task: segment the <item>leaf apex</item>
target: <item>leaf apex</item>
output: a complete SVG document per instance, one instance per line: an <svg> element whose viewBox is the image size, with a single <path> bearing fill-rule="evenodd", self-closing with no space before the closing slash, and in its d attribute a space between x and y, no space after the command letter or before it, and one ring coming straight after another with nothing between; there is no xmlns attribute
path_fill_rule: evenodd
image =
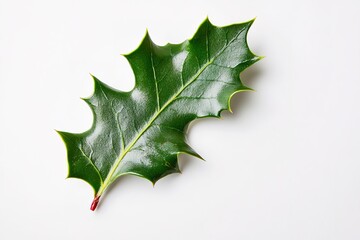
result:
<svg viewBox="0 0 360 240"><path fill-rule="evenodd" d="M202 24L206 23L212 25L213 26L212 22L210 20L208 14Z"/></svg>
<svg viewBox="0 0 360 240"><path fill-rule="evenodd" d="M80 97L80 99L87 103L89 103L90 99L89 97Z"/></svg>
<svg viewBox="0 0 360 240"><path fill-rule="evenodd" d="M147 36L151 36L149 34L149 30L146 26L145 31L145 37Z"/></svg>
<svg viewBox="0 0 360 240"><path fill-rule="evenodd" d="M255 17L247 21L240 23L241 24L249 25L246 27L249 29L255 21L257 18L258 17Z"/></svg>
<svg viewBox="0 0 360 240"><path fill-rule="evenodd" d="M93 80L93 81L98 82L96 81L100 81L97 77L90 73L89 73Z"/></svg>
<svg viewBox="0 0 360 240"><path fill-rule="evenodd" d="M90 74L92 78L94 83L94 86L95 90L94 88L95 92L100 85L104 85L104 83L103 83L95 76L91 74Z"/></svg>
<svg viewBox="0 0 360 240"><path fill-rule="evenodd" d="M55 130L63 140L66 145L65 139L67 136L72 135L74 134L67 132L63 131Z"/></svg>
<svg viewBox="0 0 360 240"><path fill-rule="evenodd" d="M149 28L146 28L145 33L140 43L136 48L136 49L130 52L125 54L120 54L123 56L129 61L129 62L131 66L131 60L132 56L136 54L138 52L144 47L148 47L149 44L154 44L154 43L151 39L148 29Z"/></svg>
<svg viewBox="0 0 360 240"><path fill-rule="evenodd" d="M67 146L65 138L65 132L54 129L57 134L58 134L65 145L66 146Z"/></svg>

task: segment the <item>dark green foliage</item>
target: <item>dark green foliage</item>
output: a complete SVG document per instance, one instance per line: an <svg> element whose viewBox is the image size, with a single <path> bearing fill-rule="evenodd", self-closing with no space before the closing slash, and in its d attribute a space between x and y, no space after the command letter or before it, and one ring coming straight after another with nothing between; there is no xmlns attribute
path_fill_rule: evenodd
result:
<svg viewBox="0 0 360 240"><path fill-rule="evenodd" d="M123 92L112 88L94 77L94 93L90 98L84 99L91 109L94 116L93 125L88 131L78 134L59 132L66 144L68 155L69 173L68 177L84 179L95 189L95 196L100 196L113 181L123 175L130 174L139 176L147 179L154 183L159 179L169 174L179 172L177 158L179 153L185 153L200 157L186 142L184 131L187 124L196 118L209 117L219 117L222 110L228 109L231 96L237 92L250 90L240 82L239 73L260 59L249 50L246 40L247 33L253 21L222 27L213 26L207 18L201 25L193 38L180 44L169 44L162 46L155 45L147 32L139 47L133 52L125 56L129 62L134 72L136 81L134 89L129 92Z"/></svg>

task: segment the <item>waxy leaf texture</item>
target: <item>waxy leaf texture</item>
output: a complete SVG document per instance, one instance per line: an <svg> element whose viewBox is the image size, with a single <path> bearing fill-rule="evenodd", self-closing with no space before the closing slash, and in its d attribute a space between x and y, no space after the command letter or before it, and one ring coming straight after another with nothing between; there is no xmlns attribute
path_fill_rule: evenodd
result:
<svg viewBox="0 0 360 240"><path fill-rule="evenodd" d="M253 21L221 27L214 26L207 18L191 39L179 44L156 45L147 33L138 48L130 54L124 55L129 62L135 75L135 87L130 92L124 92L114 89L94 77L94 94L89 98L84 99L91 109L94 117L92 128L82 133L59 132L67 148L67 154L69 170L68 177L81 179L87 182L93 187L95 194L91 209L95 209L101 196L111 183L121 176L131 174L147 179L154 183L161 178L169 174L179 172L178 161L178 154L183 153L202 158L187 144L184 130L189 123L196 118L211 117L220 117L221 111L230 109L230 100L234 93L251 90L240 81L240 72L261 59L250 51L246 39L248 31Z"/></svg>

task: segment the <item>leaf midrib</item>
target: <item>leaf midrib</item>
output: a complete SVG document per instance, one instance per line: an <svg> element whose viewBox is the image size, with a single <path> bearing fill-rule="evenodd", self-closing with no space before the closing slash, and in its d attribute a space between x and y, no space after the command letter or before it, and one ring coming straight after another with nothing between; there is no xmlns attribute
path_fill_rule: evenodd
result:
<svg viewBox="0 0 360 240"><path fill-rule="evenodd" d="M226 50L228 46L232 44L238 37L246 28L244 28L230 41L210 60L205 64L199 70L190 81L186 84L163 105L153 116L137 136L125 149L119 156L116 160L114 165L111 168L106 178L101 185L96 195L101 196L102 194L111 183L113 181L112 177L117 169L122 160L131 149L145 132L150 128L152 124L157 118L171 103L175 101L178 96L190 85L192 84L209 65L213 63L216 58ZM207 56L209 50L207 47ZM208 35L208 32L205 33Z"/></svg>

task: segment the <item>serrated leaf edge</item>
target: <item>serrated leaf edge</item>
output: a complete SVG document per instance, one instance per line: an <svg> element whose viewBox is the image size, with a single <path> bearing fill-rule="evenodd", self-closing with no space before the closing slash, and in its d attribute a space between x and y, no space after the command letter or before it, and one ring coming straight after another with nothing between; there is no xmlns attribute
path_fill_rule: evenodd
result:
<svg viewBox="0 0 360 240"><path fill-rule="evenodd" d="M118 178L122 176L128 175L132 175L140 177L150 181L154 186L160 178L154 181L151 180L140 174L133 172L128 172L117 175L113 180L112 177L119 165L122 160L129 151L134 145L137 141L151 125L166 107L172 103L181 93L188 86L195 81L200 74L214 61L219 54L214 57L198 71L194 77L179 91L161 107L157 113L153 116L149 122L138 135L124 150L123 154L120 155L115 162L105 180L101 177L99 170L93 163L85 154L85 156L89 161L96 171L99 176L101 183L100 188L96 189L91 183L95 196L101 196L108 186ZM205 116L197 117L193 120L209 117L221 118L221 112L225 110L232 112L231 105L230 103L233 96L238 93L248 91L252 91L254 90L242 84L243 89L240 89L232 93L229 97L227 103L227 107L219 110L217 115L210 114ZM252 59L242 62L252 61L252 64L264 58L263 56L258 56L252 52L248 45L247 37L248 31L256 18L249 21L222 26L223 27L228 27L233 25L244 24L249 24L245 34L245 43L248 50L254 57ZM146 32L142 40L136 49L131 52L127 54L120 54L126 58L127 56L134 52L142 45L144 40L149 36L148 30L146 28ZM180 154L187 154L198 158L204 160L203 158L195 152L177 152L177 159ZM90 73L94 81L94 89L97 81L100 85L105 84ZM207 16L206 19L201 23L197 29L199 29L207 20L209 24L215 27L220 27L211 23ZM66 147L67 145L63 138L65 132L55 130L61 137ZM90 183L81 178L69 176L69 168L67 178L75 178L80 179L88 183ZM80 98L87 103L89 98ZM193 37L184 41L190 41L195 35L197 31L196 31ZM161 177L161 178L165 176L177 172L172 172ZM244 67L243 71L251 65ZM136 84L133 89L128 92L130 92L136 88ZM165 46L171 44L171 43L163 45ZM69 158L68 160L68 168L69 166ZM241 80L239 74L239 80ZM123 91L115 90L121 92ZM95 94L93 93L91 96ZM94 112L93 115L94 118Z"/></svg>

